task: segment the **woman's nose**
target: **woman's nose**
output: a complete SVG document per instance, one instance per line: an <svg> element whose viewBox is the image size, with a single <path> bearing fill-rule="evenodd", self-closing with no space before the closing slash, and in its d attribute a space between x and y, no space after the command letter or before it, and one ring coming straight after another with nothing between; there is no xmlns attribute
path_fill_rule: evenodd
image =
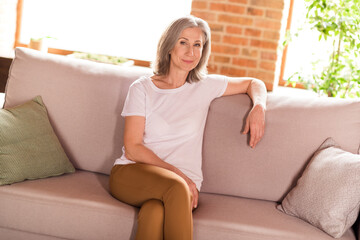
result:
<svg viewBox="0 0 360 240"><path fill-rule="evenodd" d="M194 48L191 46L190 45L187 49L187 55L192 56L194 55Z"/></svg>

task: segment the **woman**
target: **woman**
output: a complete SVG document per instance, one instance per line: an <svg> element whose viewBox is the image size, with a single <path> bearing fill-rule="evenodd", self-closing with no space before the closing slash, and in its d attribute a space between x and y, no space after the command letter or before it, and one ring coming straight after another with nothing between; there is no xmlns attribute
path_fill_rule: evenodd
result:
<svg viewBox="0 0 360 240"><path fill-rule="evenodd" d="M110 176L110 190L113 196L119 200L137 207L141 207L138 218L138 227L136 239L162 239L171 240L184 239L188 240L193 238L192 212L197 206L202 179L201 164L202 137L209 106L212 100L218 97L242 93L247 93L251 98L254 105L248 116L243 134L247 134L250 130L250 146L254 148L263 136L264 132L266 93L264 83L256 79L246 78L232 78L206 75L206 66L210 53L210 30L207 22L192 16L176 19L164 32L158 44L157 57L154 66L154 75L150 77L143 77L135 81L130 87L122 114L125 118L124 145L123 154L115 163Z"/></svg>

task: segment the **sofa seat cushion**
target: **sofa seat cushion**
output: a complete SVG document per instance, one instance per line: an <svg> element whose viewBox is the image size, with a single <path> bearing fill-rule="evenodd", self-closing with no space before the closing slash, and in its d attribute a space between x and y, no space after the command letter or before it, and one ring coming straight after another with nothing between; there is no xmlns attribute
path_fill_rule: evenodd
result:
<svg viewBox="0 0 360 240"><path fill-rule="evenodd" d="M108 188L108 176L79 170L76 173L45 179L24 182L0 187L0 227L5 228L61 238L72 239L119 239L119 235L125 239L130 239L133 233L134 223L137 213L137 209L122 203L113 198L109 193Z"/></svg>
<svg viewBox="0 0 360 240"><path fill-rule="evenodd" d="M17 236L21 233L37 233L45 239L59 238L74 239L134 239L138 209L118 201L109 194L108 187L108 176L79 170L75 173L44 179L23 182L0 187L0 234L4 232L9 235L9 231ZM277 239L281 240L306 239L328 240L333 239L322 231L299 219L285 214L277 210L275 202L256 200L212 194L201 193L199 207L194 212L194 239L199 240L240 239L253 240L251 239L272 240ZM340 240L354 240L355 238L352 230L348 230Z"/></svg>
<svg viewBox="0 0 360 240"><path fill-rule="evenodd" d="M238 239L255 240L292 240L290 239L305 240L313 239L320 240L332 240L333 238L327 234L313 226L295 217L290 216L281 212L276 209L276 202L258 200L235 197L201 193L199 207L194 213L194 239L199 240ZM356 239L351 228L339 239L344 240Z"/></svg>

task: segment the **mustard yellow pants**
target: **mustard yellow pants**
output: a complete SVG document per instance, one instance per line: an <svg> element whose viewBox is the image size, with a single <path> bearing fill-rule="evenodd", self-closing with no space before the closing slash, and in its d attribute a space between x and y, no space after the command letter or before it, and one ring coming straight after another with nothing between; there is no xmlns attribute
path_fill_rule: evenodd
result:
<svg viewBox="0 0 360 240"><path fill-rule="evenodd" d="M110 180L110 192L114 197L123 202L141 208L138 216L138 226L136 236L136 240L193 240L192 204L192 197L187 184L180 176L168 170L151 165L135 163L126 165L115 165L111 171Z"/></svg>

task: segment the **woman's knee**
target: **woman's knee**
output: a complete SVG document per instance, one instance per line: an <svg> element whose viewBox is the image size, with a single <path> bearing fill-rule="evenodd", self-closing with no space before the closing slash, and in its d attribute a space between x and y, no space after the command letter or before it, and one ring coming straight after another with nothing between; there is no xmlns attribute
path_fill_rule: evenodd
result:
<svg viewBox="0 0 360 240"><path fill-rule="evenodd" d="M163 204L160 200L152 199L147 201L141 206L141 207L138 218L150 217L150 219L156 218L157 219L163 219L164 217L164 208Z"/></svg>
<svg viewBox="0 0 360 240"><path fill-rule="evenodd" d="M171 196L172 196L177 199L183 199L183 200L191 202L192 195L189 188L188 184L181 178L182 179L171 179L169 185L170 186L168 190L166 195Z"/></svg>

